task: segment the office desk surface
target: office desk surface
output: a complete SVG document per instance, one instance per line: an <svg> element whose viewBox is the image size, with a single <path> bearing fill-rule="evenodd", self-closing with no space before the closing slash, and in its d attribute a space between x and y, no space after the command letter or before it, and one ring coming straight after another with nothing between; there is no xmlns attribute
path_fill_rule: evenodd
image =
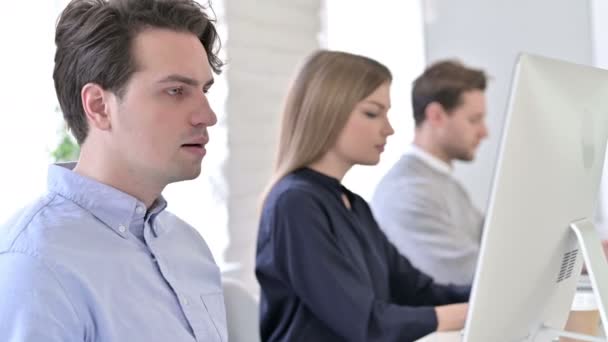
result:
<svg viewBox="0 0 608 342"><path fill-rule="evenodd" d="M589 288L584 288L580 286L576 292L572 307L573 311L571 312L577 312L582 317L590 312L589 310L597 310L597 303L593 292L589 284ZM437 332L426 336L414 342L462 342L462 331L454 331L452 332ZM571 326L570 328L576 331L580 331L595 335L598 332L591 332L580 330L581 326ZM599 313L595 312L596 317L594 316L595 321L592 323L598 325L594 322L599 320ZM587 320L590 316L586 316ZM581 322L576 324L581 324Z"/></svg>
<svg viewBox="0 0 608 342"><path fill-rule="evenodd" d="M436 332L432 334L426 336L421 339L420 339L415 342L460 342L461 340L462 334L461 336L461 331L455 331L451 332Z"/></svg>
<svg viewBox="0 0 608 342"><path fill-rule="evenodd" d="M588 276L580 276L579 282L572 306L572 310L575 312L580 310L581 314L585 314L589 310L597 310L597 305L595 296ZM437 332L426 336L414 342L461 342L462 338L462 331L456 331L452 332ZM577 330L574 326L570 328L574 328Z"/></svg>

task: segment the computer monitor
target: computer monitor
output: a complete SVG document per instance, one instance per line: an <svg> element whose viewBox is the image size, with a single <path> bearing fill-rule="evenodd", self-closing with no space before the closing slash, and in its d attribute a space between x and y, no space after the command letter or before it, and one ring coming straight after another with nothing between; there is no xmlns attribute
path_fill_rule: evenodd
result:
<svg viewBox="0 0 608 342"><path fill-rule="evenodd" d="M584 258L594 265L587 264L595 286L603 286L602 292L606 294L608 267L602 254L599 240L590 222L596 203L608 137L608 71L532 55L521 55L516 65L484 230L463 340L469 342L507 341L551 341L555 338L553 329L563 329L569 313ZM575 231L571 227L572 223L582 237L586 237L584 245L579 244ZM605 309L606 297L600 299L600 307ZM604 311L600 314L606 324L606 316ZM605 267L598 273L598 267Z"/></svg>

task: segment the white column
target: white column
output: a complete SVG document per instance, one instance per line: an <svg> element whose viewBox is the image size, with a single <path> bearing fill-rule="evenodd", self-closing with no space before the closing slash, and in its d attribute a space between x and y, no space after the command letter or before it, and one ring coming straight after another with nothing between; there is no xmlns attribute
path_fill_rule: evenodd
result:
<svg viewBox="0 0 608 342"><path fill-rule="evenodd" d="M225 45L228 58L227 76L229 93L226 106L228 134L227 142L229 154L224 170L227 183L229 245L224 258L234 268L224 272L225 276L230 276L242 281L249 289L257 292L258 285L254 275L255 248L259 218L258 210L260 195L270 178L276 147L281 106L291 78L304 57L319 47L320 13L320 0L281 1L277 0L256 1L250 0L226 1L225 15L228 29L228 39Z"/></svg>

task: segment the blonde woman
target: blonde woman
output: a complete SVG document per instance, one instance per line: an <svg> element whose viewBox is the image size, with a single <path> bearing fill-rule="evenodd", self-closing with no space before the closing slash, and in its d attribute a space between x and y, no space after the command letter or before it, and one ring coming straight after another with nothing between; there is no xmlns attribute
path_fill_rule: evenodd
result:
<svg viewBox="0 0 608 342"><path fill-rule="evenodd" d="M351 342L386 341L412 341L436 330L455 330L463 326L468 304L452 304L468 301L470 287L436 285L431 278L414 268L388 241L380 230L365 200L342 185L340 180L354 164L377 165L387 139L394 132L386 116L390 106L389 90L392 78L390 71L378 62L362 56L322 50L313 54L305 61L290 90L283 114L279 145L274 175L263 201L257 247L256 274L261 287L261 336L263 341L347 341Z"/></svg>

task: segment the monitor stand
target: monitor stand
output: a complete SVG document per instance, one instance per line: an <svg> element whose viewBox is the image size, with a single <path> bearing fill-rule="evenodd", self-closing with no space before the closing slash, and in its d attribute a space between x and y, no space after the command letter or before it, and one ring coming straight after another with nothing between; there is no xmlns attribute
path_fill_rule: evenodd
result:
<svg viewBox="0 0 608 342"><path fill-rule="evenodd" d="M576 235L584 260L598 306L605 336L608 336L608 318L606 309L608 308L608 263L595 227L592 222L587 219L581 219L571 223L570 227ZM607 338L586 335L554 329L549 327L543 327L544 332L549 332L555 336L571 338L577 339L581 341L600 342L606 342Z"/></svg>

